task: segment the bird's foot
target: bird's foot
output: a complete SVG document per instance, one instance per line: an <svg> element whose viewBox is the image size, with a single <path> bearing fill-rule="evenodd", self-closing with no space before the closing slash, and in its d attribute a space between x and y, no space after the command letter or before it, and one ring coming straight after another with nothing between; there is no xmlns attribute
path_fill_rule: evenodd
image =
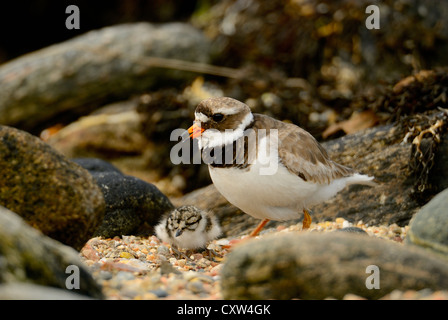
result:
<svg viewBox="0 0 448 320"><path fill-rule="evenodd" d="M212 249L207 248L205 252L207 252L209 259L209 260L217 262L221 262L222 261L224 257Z"/></svg>
<svg viewBox="0 0 448 320"><path fill-rule="evenodd" d="M187 260L190 260L191 262L191 258L188 257L188 255L180 251L176 246L172 245L171 248L173 252L173 254L176 256L177 255L176 259L177 258L183 258Z"/></svg>
<svg viewBox="0 0 448 320"><path fill-rule="evenodd" d="M309 210L304 209L303 212L304 212L304 216L302 224L302 230L305 230L310 228L312 221L312 219L308 211Z"/></svg>
<svg viewBox="0 0 448 320"><path fill-rule="evenodd" d="M257 227L253 230L249 236L250 237L252 238L253 237L257 236L259 233L263 228L270 220L269 219L265 219L261 221Z"/></svg>

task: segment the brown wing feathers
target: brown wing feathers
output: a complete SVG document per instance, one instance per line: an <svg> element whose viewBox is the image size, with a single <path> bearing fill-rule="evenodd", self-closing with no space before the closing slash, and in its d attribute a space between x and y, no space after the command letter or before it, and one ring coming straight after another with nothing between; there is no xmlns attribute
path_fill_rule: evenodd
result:
<svg viewBox="0 0 448 320"><path fill-rule="evenodd" d="M356 172L353 169L343 166L332 161L323 147L317 142L313 136L301 128L291 124L285 123L263 115L254 114L254 128L258 128L283 129L278 131L279 137L279 155L282 163L289 171L307 181L324 184L329 183L333 180L339 178L352 175Z"/></svg>

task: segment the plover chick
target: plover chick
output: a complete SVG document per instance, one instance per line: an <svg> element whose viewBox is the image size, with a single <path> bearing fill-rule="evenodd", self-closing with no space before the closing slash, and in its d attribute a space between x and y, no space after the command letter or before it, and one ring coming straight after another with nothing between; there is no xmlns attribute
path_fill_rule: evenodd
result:
<svg viewBox="0 0 448 320"><path fill-rule="evenodd" d="M221 229L215 216L194 206L186 205L177 208L166 214L155 228L156 236L164 242L168 243L173 246L189 250L203 248L205 248L208 242L217 238L221 233Z"/></svg>

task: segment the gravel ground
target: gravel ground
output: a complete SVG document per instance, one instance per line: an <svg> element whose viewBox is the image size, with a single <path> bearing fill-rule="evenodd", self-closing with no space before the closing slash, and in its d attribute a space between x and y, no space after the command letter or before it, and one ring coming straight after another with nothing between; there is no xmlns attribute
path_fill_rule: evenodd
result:
<svg viewBox="0 0 448 320"><path fill-rule="evenodd" d="M126 236L121 238L105 239L100 237L92 238L85 246L81 252L81 258L90 268L96 280L103 285L103 291L108 299L181 299L185 300L216 299L223 299L220 290L220 271L222 262L229 250L229 246L242 240L246 237L222 238L209 243L208 249L201 252L174 252L168 244L163 243L155 236L146 237ZM333 222L313 223L310 229L303 232L326 232L349 227L356 227L362 229L370 235L401 243L405 238L409 227L400 227L395 224L387 226L367 226L361 222L354 225L342 218L338 218ZM433 291L426 289L419 291L393 291L382 298L390 300L422 299L439 300L448 300L448 291ZM301 223L287 227L281 227L264 230L258 237L274 232L301 232ZM351 294L347 294L344 299L350 300L354 299L359 300L364 298Z"/></svg>

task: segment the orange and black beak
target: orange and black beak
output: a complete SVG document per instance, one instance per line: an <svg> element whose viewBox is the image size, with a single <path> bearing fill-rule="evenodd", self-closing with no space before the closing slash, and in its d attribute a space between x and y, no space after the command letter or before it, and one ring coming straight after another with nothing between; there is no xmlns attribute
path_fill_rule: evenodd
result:
<svg viewBox="0 0 448 320"><path fill-rule="evenodd" d="M188 130L188 132L191 138L194 139L200 136L205 129L203 128L195 122Z"/></svg>

